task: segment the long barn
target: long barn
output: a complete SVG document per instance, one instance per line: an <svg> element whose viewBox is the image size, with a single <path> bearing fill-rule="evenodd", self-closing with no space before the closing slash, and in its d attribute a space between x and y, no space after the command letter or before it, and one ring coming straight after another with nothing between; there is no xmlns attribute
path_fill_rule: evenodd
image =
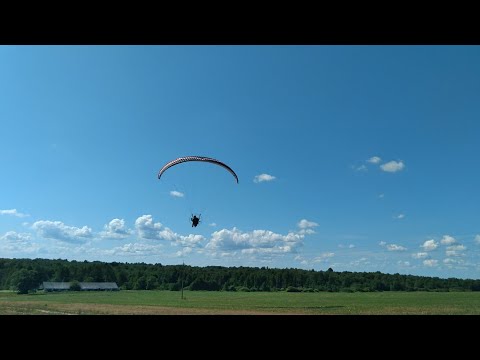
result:
<svg viewBox="0 0 480 360"><path fill-rule="evenodd" d="M119 291L118 285L114 282L79 282L81 292L82 291ZM43 290L48 292L57 291L66 291L70 290L71 282L43 282Z"/></svg>

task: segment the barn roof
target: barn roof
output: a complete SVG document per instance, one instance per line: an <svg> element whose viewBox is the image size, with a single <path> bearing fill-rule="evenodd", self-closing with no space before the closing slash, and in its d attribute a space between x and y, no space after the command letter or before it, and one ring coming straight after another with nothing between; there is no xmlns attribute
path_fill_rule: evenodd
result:
<svg viewBox="0 0 480 360"><path fill-rule="evenodd" d="M43 282L43 288L46 290L69 290L70 286L70 283L68 282Z"/></svg>
<svg viewBox="0 0 480 360"><path fill-rule="evenodd" d="M118 289L117 283L113 282L79 282L80 286L82 290L97 290L114 289Z"/></svg>

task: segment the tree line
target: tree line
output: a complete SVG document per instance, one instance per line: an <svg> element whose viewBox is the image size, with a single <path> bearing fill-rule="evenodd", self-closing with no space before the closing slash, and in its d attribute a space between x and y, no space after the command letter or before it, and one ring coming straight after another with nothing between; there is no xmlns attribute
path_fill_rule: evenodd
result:
<svg viewBox="0 0 480 360"><path fill-rule="evenodd" d="M238 267L171 265L136 263L74 261L41 259L0 259L0 290L15 290L21 293L37 290L43 281L64 282L116 282L121 289L132 290L166 290L179 291L183 286L186 290L233 291L269 291L314 292L322 291L335 292L412 291L480 291L480 280L451 278L445 278L395 274L387 274L379 272L337 272L330 268L324 271L307 270L292 268Z"/></svg>

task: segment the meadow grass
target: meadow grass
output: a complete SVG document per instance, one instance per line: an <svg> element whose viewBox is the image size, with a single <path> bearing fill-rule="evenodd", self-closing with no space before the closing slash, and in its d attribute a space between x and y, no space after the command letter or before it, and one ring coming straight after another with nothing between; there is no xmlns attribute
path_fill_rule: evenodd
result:
<svg viewBox="0 0 480 360"><path fill-rule="evenodd" d="M123 290L116 292L76 292L50 293L38 292L34 294L20 295L13 292L0 292L0 314L308 314L380 314L480 314L480 292L408 292L332 293L327 292L309 293L267 292L227 292L185 291L183 300L179 291L131 291Z"/></svg>

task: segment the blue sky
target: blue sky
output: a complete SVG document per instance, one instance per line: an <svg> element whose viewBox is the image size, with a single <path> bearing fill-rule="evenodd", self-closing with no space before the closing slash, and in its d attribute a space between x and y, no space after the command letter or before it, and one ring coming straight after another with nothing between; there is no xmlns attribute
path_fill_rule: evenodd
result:
<svg viewBox="0 0 480 360"><path fill-rule="evenodd" d="M291 267L320 270L375 271L445 277L480 278L479 164L480 142L480 46L0 46L0 164L0 258L43 258L201 265ZM239 185L228 171L208 163L184 163L171 168L158 181L157 172L167 161L186 155L209 156L229 164L239 176ZM189 221L191 213L202 213L202 224L193 229Z"/></svg>

